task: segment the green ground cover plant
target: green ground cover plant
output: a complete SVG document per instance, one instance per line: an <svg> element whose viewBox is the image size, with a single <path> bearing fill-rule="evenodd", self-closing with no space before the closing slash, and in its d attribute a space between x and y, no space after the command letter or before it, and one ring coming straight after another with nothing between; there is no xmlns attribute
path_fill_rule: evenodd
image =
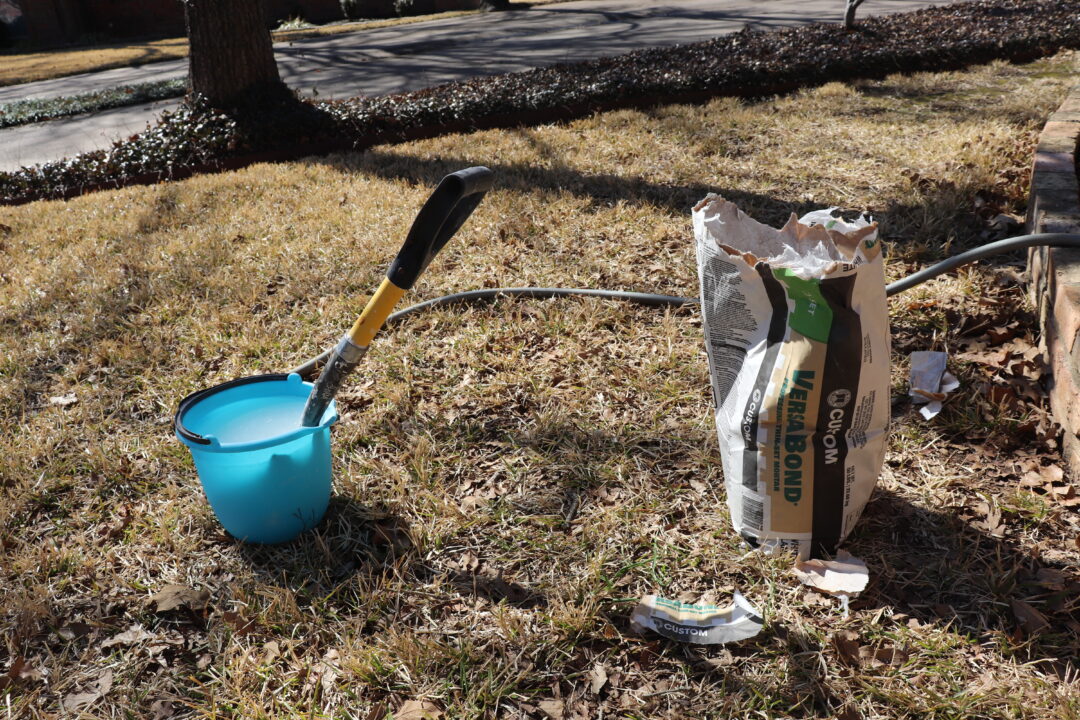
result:
<svg viewBox="0 0 1080 720"><path fill-rule="evenodd" d="M165 80L118 86L106 90L48 99L26 99L0 104L0 128L4 128L104 110L183 96L186 91L186 78Z"/></svg>
<svg viewBox="0 0 1080 720"><path fill-rule="evenodd" d="M172 435L172 412L184 394L234 377L288 368L332 343L375 284L431 187L450 170L483 163L497 172L497 187L419 283L416 300L480 286L587 286L694 295L697 279L688 209L708 191L721 192L763 222L833 205L874 214L889 249L889 279L987 239L997 215L1022 216L1034 138L1080 71L1076 52L1039 61L826 85L781 97L617 110L566 123L448 136L0 210L0 704L21 719L67 714L216 718L563 717L684 718L1077 718L1079 524L1039 385L1034 318L1017 275L1023 257L970 267L892 301L895 376L894 428L880 485L848 547L869 564L872 581L845 618L835 602L795 584L789 556L746 555L728 522L700 326L695 309L666 311L597 300L508 301L418 314L381 336L339 400L343 416L335 431L335 496L325 522L298 542L276 547L244 547L223 534L202 497L187 451ZM762 635L738 645L695 649L629 631L633 601L652 591L685 600L726 601L736 588L761 607L768 621ZM963 383L934 422L923 421L905 400L904 355L914 349L948 349Z"/></svg>

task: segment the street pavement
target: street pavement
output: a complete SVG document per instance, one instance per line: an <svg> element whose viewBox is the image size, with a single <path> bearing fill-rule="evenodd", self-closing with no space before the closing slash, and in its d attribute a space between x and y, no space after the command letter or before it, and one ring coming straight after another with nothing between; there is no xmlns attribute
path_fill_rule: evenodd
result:
<svg viewBox="0 0 1080 720"><path fill-rule="evenodd" d="M584 0L535 6L527 9L456 17L274 44L281 78L301 95L326 99L404 92L470 78L622 54L638 49L695 42L734 32L748 26L764 29L841 20L844 0L674 0L657 4L636 0ZM0 170L11 170L109 146L113 141L143 130L164 110L175 106L179 100L120 108L65 119L0 130ZM188 71L184 59L105 71L0 88L0 103L23 98L46 98L73 95L122 85L181 77ZM934 5L950 4L953 0L871 0L861 6L859 16L902 12Z"/></svg>

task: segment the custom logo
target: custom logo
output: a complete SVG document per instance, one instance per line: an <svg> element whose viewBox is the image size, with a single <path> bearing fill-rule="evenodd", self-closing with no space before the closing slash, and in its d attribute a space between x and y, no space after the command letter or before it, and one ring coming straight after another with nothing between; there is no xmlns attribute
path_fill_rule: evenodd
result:
<svg viewBox="0 0 1080 720"><path fill-rule="evenodd" d="M838 389L831 392L827 398L827 404L832 408L842 408L846 406L850 403L852 396L851 390L846 389Z"/></svg>
<svg viewBox="0 0 1080 720"><path fill-rule="evenodd" d="M761 401L761 389L755 388L752 395L751 401L747 406L744 418L741 426L744 442L748 444L755 442L752 431L754 422L756 420L758 408Z"/></svg>
<svg viewBox="0 0 1080 720"><path fill-rule="evenodd" d="M705 628L693 627L680 625L665 621L659 621L657 624L663 629L676 635L707 636L709 631Z"/></svg>
<svg viewBox="0 0 1080 720"><path fill-rule="evenodd" d="M850 390L841 388L833 391L827 396L826 401L831 409L828 415L828 422L822 438L824 449L825 465L835 464L839 459L839 442L837 436L842 426L845 414L843 409L851 402L852 394Z"/></svg>

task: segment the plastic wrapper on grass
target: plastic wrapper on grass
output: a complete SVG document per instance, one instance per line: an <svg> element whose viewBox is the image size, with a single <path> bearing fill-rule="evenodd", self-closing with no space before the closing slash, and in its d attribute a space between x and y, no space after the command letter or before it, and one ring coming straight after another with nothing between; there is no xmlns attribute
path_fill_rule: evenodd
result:
<svg viewBox="0 0 1080 720"><path fill-rule="evenodd" d="M764 623L759 611L739 593L735 591L732 605L724 608L709 604L688 604L652 595L643 597L633 611L631 625L636 632L651 630L669 639L692 644L723 644L751 638L760 633Z"/></svg>
<svg viewBox="0 0 1080 720"><path fill-rule="evenodd" d="M913 404L921 404L920 413L925 419L930 420L942 411L946 395L959 387L959 380L946 370L947 353L934 351L917 351L910 354L910 393Z"/></svg>

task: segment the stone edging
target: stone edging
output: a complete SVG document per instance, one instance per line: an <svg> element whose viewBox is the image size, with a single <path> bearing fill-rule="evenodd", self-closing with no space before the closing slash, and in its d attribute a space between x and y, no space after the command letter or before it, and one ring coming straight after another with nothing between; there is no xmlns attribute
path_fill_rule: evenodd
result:
<svg viewBox="0 0 1080 720"><path fill-rule="evenodd" d="M1064 430L1063 453L1074 476L1080 476L1080 249L1064 248L1034 248L1029 255L1032 294L1038 308L1043 338L1052 374L1050 391L1051 411ZM1077 175L1077 154L1080 143L1080 85L1070 91L1063 104L1049 119L1040 135L1034 159L1026 224L1028 233L1060 232L1080 234L1080 186Z"/></svg>

